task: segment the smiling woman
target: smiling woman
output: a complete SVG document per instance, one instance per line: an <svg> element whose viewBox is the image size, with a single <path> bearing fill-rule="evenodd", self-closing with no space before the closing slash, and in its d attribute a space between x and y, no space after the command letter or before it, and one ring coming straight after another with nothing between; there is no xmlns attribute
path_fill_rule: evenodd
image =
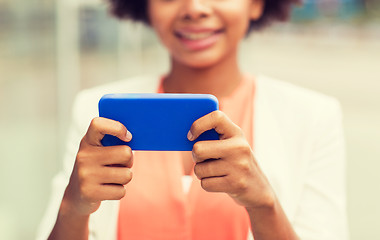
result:
<svg viewBox="0 0 380 240"><path fill-rule="evenodd" d="M225 1L166 1L154 0L149 2L148 9L147 9L150 21L150 25L155 31L163 44L167 48L170 53L173 64L178 65L186 65L201 68L213 65L217 63L234 65L236 61L236 55L239 42L243 39L247 31L249 22L259 18L262 12L262 1L249 1L245 0Z"/></svg>
<svg viewBox="0 0 380 240"><path fill-rule="evenodd" d="M299 240L347 240L344 182L344 163L343 138L339 105L334 99L266 77L258 77L242 72L238 62L238 51L240 43L251 29L262 27L271 21L284 19L288 14L291 1L238 0L150 0L139 5L126 1L114 1L114 11L120 10L121 17L133 14L135 20L142 20L154 30L170 55L171 64L168 73L162 76L141 77L85 91L79 94L74 109L74 121L65 166L69 166L57 180L56 194L46 234L52 239L109 239L204 240L208 239L231 240L245 240L252 237L256 240ZM106 133L126 142L132 141L134 133L129 132L128 126L110 119L97 117L97 103L101 95L111 92L202 93L213 94L220 101L220 110L214 111L194 121L186 134L177 133L183 138L193 141L206 131L213 129L218 133L219 139L210 141L200 140L195 143L191 152L134 152L128 145L112 146L103 146L101 142ZM188 193L184 191L188 183L181 181L184 176L191 176L192 182ZM121 200L117 202L110 202L105 200ZM158 136L157 141L165 141ZM151 119L144 120L157 123ZM124 114L135 114L131 111Z"/></svg>

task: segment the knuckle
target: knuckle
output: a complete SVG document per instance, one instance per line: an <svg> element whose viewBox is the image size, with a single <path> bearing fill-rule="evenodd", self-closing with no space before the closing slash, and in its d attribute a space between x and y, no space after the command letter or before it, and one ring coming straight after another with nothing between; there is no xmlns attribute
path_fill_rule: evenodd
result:
<svg viewBox="0 0 380 240"><path fill-rule="evenodd" d="M132 149L128 146L123 146L124 156L129 159L131 158L132 154Z"/></svg>
<svg viewBox="0 0 380 240"><path fill-rule="evenodd" d="M248 161L242 161L244 160L240 161L239 160L238 166L239 164L239 168L242 172L246 173L249 173L251 169L251 167Z"/></svg>
<svg viewBox="0 0 380 240"><path fill-rule="evenodd" d="M80 151L77 153L77 157L76 159L77 163L81 166L86 163L88 158L88 154L84 151Z"/></svg>
<svg viewBox="0 0 380 240"><path fill-rule="evenodd" d="M194 174L198 177L196 178L201 179L201 169L200 171L201 167L199 164L196 164L194 167Z"/></svg>
<svg viewBox="0 0 380 240"><path fill-rule="evenodd" d="M219 122L224 118L224 113L222 111L218 110L216 112L215 110L211 116L212 117L214 121Z"/></svg>
<svg viewBox="0 0 380 240"><path fill-rule="evenodd" d="M242 193L246 191L248 187L248 183L247 182L244 178L241 178L235 182L235 192L238 193Z"/></svg>
<svg viewBox="0 0 380 240"><path fill-rule="evenodd" d="M193 153L195 156L199 156L201 154L203 146L202 148L202 142L196 142L193 146Z"/></svg>
<svg viewBox="0 0 380 240"><path fill-rule="evenodd" d="M207 179L205 180L201 180L201 186L205 191L209 191L209 187L210 187L208 183Z"/></svg>
<svg viewBox="0 0 380 240"><path fill-rule="evenodd" d="M132 167L133 161L133 154L131 148L127 146L122 146L122 153L123 159L122 157L123 161L122 164L126 165L128 167Z"/></svg>
<svg viewBox="0 0 380 240"><path fill-rule="evenodd" d="M95 128L97 128L99 126L100 122L100 118L98 117L96 117L92 119L90 123L90 127Z"/></svg>
<svg viewBox="0 0 380 240"><path fill-rule="evenodd" d="M237 125L234 124L236 130L238 134L238 136L244 137L244 133L242 129Z"/></svg>
<svg viewBox="0 0 380 240"><path fill-rule="evenodd" d="M118 200L122 199L125 195L126 193L126 189L122 186L118 188L116 192L115 190L114 199L114 200Z"/></svg>
<svg viewBox="0 0 380 240"><path fill-rule="evenodd" d="M214 116L217 118L221 118L225 115L224 114L222 111L218 110L215 110L217 111L214 111Z"/></svg>
<svg viewBox="0 0 380 240"><path fill-rule="evenodd" d="M239 141L239 142L236 147L235 146L237 152L238 152L242 155L246 156L251 154L252 153L250 145L245 141Z"/></svg>
<svg viewBox="0 0 380 240"><path fill-rule="evenodd" d="M83 149L87 144L87 133L81 140L79 145L79 149Z"/></svg>
<svg viewBox="0 0 380 240"><path fill-rule="evenodd" d="M118 121L116 121L117 125L116 123L116 128L117 132L121 133L122 134L126 133L126 129L122 123Z"/></svg>
<svg viewBox="0 0 380 240"><path fill-rule="evenodd" d="M126 190L123 186L120 191L120 195L119 199L123 198L124 197L126 193Z"/></svg>
<svg viewBox="0 0 380 240"><path fill-rule="evenodd" d="M130 169L126 169L126 172L125 173L121 184L123 185L127 184L132 180L133 174L131 170Z"/></svg>
<svg viewBox="0 0 380 240"><path fill-rule="evenodd" d="M88 169L84 168L82 168L78 170L78 177L79 181L81 184L81 186L85 186L87 182L87 180L91 178L91 175Z"/></svg>
<svg viewBox="0 0 380 240"><path fill-rule="evenodd" d="M193 133L195 133L199 131L200 125L199 127L200 124L198 120L197 120L194 122L193 123L190 128L190 131Z"/></svg>
<svg viewBox="0 0 380 240"><path fill-rule="evenodd" d="M201 180L201 186L205 191L210 192L220 192L220 190L215 183L216 182L214 182L210 179L206 179L208 178Z"/></svg>

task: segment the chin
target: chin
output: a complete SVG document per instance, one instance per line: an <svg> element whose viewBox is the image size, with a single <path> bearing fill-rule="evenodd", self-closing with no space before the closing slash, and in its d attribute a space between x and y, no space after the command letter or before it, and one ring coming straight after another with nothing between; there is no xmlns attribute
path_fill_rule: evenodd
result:
<svg viewBox="0 0 380 240"><path fill-rule="evenodd" d="M207 69L212 67L216 65L212 62L205 60L207 61L200 61L188 63L184 64L189 68L201 70L203 69Z"/></svg>
<svg viewBox="0 0 380 240"><path fill-rule="evenodd" d="M198 70L204 69L211 68L217 65L223 59L212 56L208 56L202 55L204 56L191 57L184 59L176 59L175 61L186 67L194 69L200 69Z"/></svg>

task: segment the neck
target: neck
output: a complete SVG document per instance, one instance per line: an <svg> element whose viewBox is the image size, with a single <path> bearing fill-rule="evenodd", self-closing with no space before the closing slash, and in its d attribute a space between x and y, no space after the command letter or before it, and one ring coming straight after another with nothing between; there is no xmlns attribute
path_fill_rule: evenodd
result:
<svg viewBox="0 0 380 240"><path fill-rule="evenodd" d="M229 95L239 84L243 78L243 74L241 73L237 63L237 56L233 56L210 67L204 68L192 68L177 62L172 59L171 70L164 82L164 91L170 93L193 93L212 94L216 96L217 98Z"/></svg>

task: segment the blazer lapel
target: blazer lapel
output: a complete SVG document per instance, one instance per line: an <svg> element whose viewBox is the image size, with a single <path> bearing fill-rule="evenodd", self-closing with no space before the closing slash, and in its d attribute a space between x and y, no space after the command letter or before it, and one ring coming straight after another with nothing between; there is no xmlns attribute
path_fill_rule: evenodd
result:
<svg viewBox="0 0 380 240"><path fill-rule="evenodd" d="M256 83L256 90L254 108L254 152L259 165L268 179L284 209L285 212L290 216L294 211L289 192L290 182L290 169L287 151L285 148L284 139L279 124L280 119L275 114L276 108L281 107L275 104L277 103L271 101L270 83L269 85L264 77L258 77Z"/></svg>

